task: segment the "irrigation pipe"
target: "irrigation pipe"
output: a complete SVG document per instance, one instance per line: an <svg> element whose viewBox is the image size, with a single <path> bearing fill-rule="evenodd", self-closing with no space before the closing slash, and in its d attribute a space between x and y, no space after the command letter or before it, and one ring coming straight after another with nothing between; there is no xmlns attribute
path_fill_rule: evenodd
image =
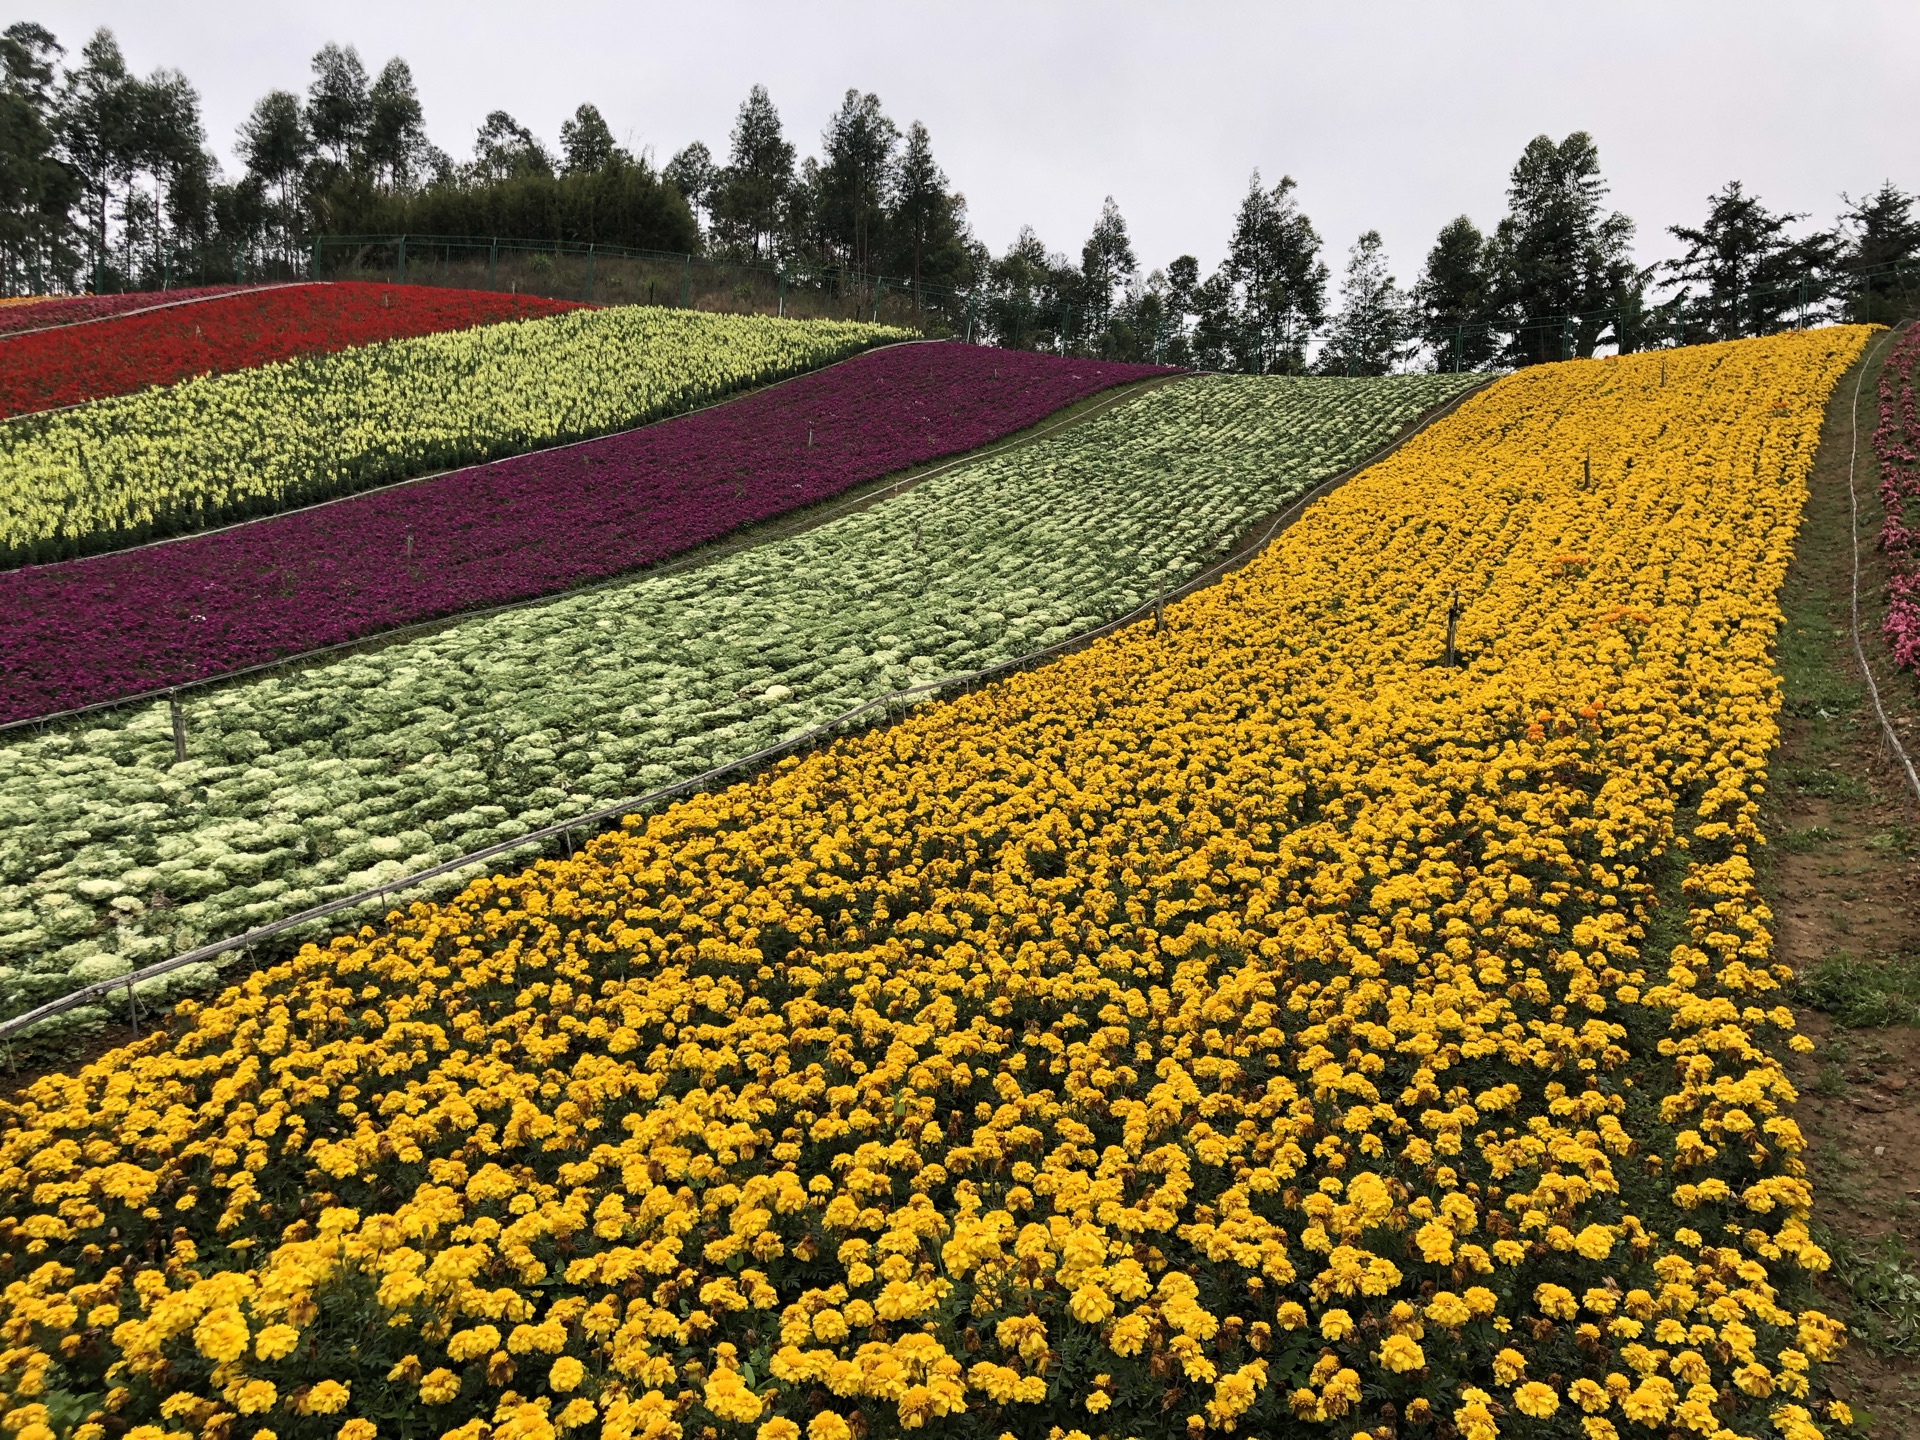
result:
<svg viewBox="0 0 1920 1440"><path fill-rule="evenodd" d="M672 574L709 563L745 547L725 533L671 559L622 571L583 585L472 610L460 610L245 667L65 710L0 723L0 735L30 727L45 727L90 714L148 703L307 663L350 650L372 650L456 624L574 598L613 586ZM792 536L877 500L895 496L943 473L1044 438L1058 430L1084 422L1149 389L1189 376L1173 372L1130 382L1087 397L1075 413L946 460L908 478L905 471L861 483L857 491L750 523L750 546ZM785 378L745 394L759 393L821 371L816 370ZM158 546L217 532L207 531L144 543ZM377 492L364 491L302 508L314 509ZM481 463L472 469L551 452L543 450ZM280 518L264 516L222 528L231 529ZM647 423L653 426L700 412L688 411ZM437 477L427 476L377 488L390 489ZM741 397L737 394L700 407L707 410ZM104 558L129 551L114 551L75 559ZM833 364L844 364L874 351L864 351ZM596 443L583 439L553 449ZM945 343L932 341L907 341L894 344Z"/></svg>
<svg viewBox="0 0 1920 1440"><path fill-rule="evenodd" d="M1855 479L1858 445L1858 403L1866 374L1872 367L1864 355L1850 408L1850 439L1848 475L1852 561L1850 608L1850 638L1857 665L1865 682L1874 712L1891 755L1902 771L1916 801L1920 803L1920 774L1905 749L1884 707L1874 673L1867 661L1860 635L1860 606L1861 570L1859 535L1859 506ZM1909 326L1904 324L1889 333L1890 342Z"/></svg>
<svg viewBox="0 0 1920 1440"><path fill-rule="evenodd" d="M96 981L0 1024L0 1041L6 1041L48 1019L124 990L137 1025L136 985L192 964L205 963L232 951L248 949L314 922L397 895L453 873L586 828L594 828L712 784L735 772L759 766L800 749L873 712L911 704L950 689L974 687L1067 653L1150 617L1164 603L1190 593L1251 561L1309 504L1380 461L1493 382L1489 379L1452 397L1355 464L1312 487L1274 516L1257 542L1200 571L1182 585L1117 618L1032 653L975 670L931 680L867 700L800 733L696 775L336 899L328 901L229 938L204 945L111 979Z"/></svg>

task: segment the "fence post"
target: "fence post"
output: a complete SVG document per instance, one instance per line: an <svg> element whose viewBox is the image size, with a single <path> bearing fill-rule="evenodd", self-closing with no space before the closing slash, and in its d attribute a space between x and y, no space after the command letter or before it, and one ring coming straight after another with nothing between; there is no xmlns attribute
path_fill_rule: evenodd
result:
<svg viewBox="0 0 1920 1440"><path fill-rule="evenodd" d="M317 281L320 277L322 263L323 237L316 235L313 242L308 279Z"/></svg>
<svg viewBox="0 0 1920 1440"><path fill-rule="evenodd" d="M489 257L487 275L487 289L492 290L497 288L497 272L498 236L490 238Z"/></svg>
<svg viewBox="0 0 1920 1440"><path fill-rule="evenodd" d="M885 288L885 281L881 279L875 279L872 314L870 323L877 323L878 313Z"/></svg>
<svg viewBox="0 0 1920 1440"><path fill-rule="evenodd" d="M405 283L406 265L406 236L402 234L398 238L396 254L396 261L395 284Z"/></svg>
<svg viewBox="0 0 1920 1440"><path fill-rule="evenodd" d="M689 308L691 303L691 263L692 257L689 251L684 258L683 275L683 286L681 308Z"/></svg>
<svg viewBox="0 0 1920 1440"><path fill-rule="evenodd" d="M784 301L786 290L786 277L783 271L778 273L777 312L777 318L784 318Z"/></svg>
<svg viewBox="0 0 1920 1440"><path fill-rule="evenodd" d="M583 300L584 303L591 303L592 297L595 255L594 244L590 242L587 254Z"/></svg>

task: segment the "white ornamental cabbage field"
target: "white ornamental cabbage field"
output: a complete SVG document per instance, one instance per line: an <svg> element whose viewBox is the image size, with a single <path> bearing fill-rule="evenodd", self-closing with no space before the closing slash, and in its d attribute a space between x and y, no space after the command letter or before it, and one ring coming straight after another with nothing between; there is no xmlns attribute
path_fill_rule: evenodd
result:
<svg viewBox="0 0 1920 1440"><path fill-rule="evenodd" d="M0 1015L11 1015L72 988L732 760L895 688L1027 654L1135 608L1217 560L1249 524L1367 454L1406 422L1463 387L1459 376L1375 379L1196 378L1150 392L1044 441L954 469L881 504L684 572L647 577L462 623L351 658L195 695L188 700L189 759L175 765L165 703L0 747ZM154 997L207 983L211 972L201 967L148 982Z"/></svg>

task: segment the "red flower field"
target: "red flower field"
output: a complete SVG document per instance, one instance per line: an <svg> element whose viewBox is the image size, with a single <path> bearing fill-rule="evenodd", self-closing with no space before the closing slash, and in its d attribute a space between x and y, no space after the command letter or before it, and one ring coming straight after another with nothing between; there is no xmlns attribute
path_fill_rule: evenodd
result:
<svg viewBox="0 0 1920 1440"><path fill-rule="evenodd" d="M227 293L262 288L229 284L99 295L58 295L38 297L16 297L0 308L0 336L91 321L140 310L173 305Z"/></svg>
<svg viewBox="0 0 1920 1440"><path fill-rule="evenodd" d="M360 282L335 282L258 290L119 317L79 329L57 329L0 337L0 416L11 416L132 392L210 372L234 371L303 355L328 353L374 342L549 315L579 307L573 303L522 295Z"/></svg>

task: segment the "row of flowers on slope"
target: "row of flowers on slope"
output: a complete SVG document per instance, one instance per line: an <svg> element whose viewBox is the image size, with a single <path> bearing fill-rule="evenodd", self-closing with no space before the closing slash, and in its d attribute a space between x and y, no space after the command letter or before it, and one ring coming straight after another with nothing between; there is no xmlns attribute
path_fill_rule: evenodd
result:
<svg viewBox="0 0 1920 1440"><path fill-rule="evenodd" d="M90 321L217 296L254 287L234 285L217 285L160 291L129 292L108 295L40 296L13 297L0 312L0 336L22 333Z"/></svg>
<svg viewBox="0 0 1920 1440"><path fill-rule="evenodd" d="M596 436L680 411L746 386L815 367L905 333L872 325L620 307L388 341L328 355L300 358L14 421L0 428L0 557L16 563L57 558L278 510L437 470Z"/></svg>
<svg viewBox="0 0 1920 1440"><path fill-rule="evenodd" d="M892 347L700 413L554 451L540 452L162 545L0 574L0 722L28 718L220 674L440 616L555 593L657 562L736 529L837 495L848 487L1002 438L1108 386L1163 372L1152 366L1112 364L944 342Z"/></svg>
<svg viewBox="0 0 1920 1440"><path fill-rule="evenodd" d="M0 370L0 416L12 416L170 384L195 375L227 372L305 355L324 354L364 344L508 320L562 313L578 307L571 302L492 292L340 281L241 292L204 303L147 310L81 329L24 335L6 342L4 370Z"/></svg>
<svg viewBox="0 0 1920 1440"><path fill-rule="evenodd" d="M1282 1434L1816 1436L1845 1409L1815 1391L1841 1327L1785 1301L1795 1271L1822 1267L1779 1048L1792 1030L1748 856L1778 698L1767 652L1825 394L1865 337L1854 327L1666 354L1542 367L1508 378L1323 503L1239 575L1088 651L636 824L593 849L336 940L176 1014L173 1031L23 1092L0 1131L1 1360L15 1434L131 1435L749 1437ZM1648 953L1657 878L1677 871L1675 939ZM1464 667L1437 666L1448 596L1459 593Z"/></svg>
<svg viewBox="0 0 1920 1440"><path fill-rule="evenodd" d="M1913 371L1920 354L1920 330L1909 330L1896 344L1883 367L1879 382L1879 421L1872 440L1880 469L1878 492L1883 507L1879 542L1890 571L1883 630L1896 666L1920 673L1920 417L1916 417Z"/></svg>
<svg viewBox="0 0 1920 1440"><path fill-rule="evenodd" d="M185 698L189 760L176 765L166 703L0 744L0 1017L163 957L742 757L884 693L1024 654L1124 614L1192 577L1252 521L1364 456L1432 403L1459 390L1455 376L1361 380L1211 377L1160 389L1036 442L953 469L885 502L680 574L660 575L470 622L327 664ZM694 418L718 418L894 358L941 354L946 347L897 347ZM214 976L187 966L148 983L147 1003L207 986ZM959 355L1011 369L1005 353L952 346ZM104 1011L68 1011L67 1025L98 1026Z"/></svg>

